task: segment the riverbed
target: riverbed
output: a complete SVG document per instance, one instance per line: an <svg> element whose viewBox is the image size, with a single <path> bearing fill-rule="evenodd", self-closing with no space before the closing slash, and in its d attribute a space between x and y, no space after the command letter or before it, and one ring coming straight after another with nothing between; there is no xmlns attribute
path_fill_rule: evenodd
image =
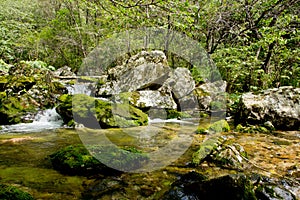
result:
<svg viewBox="0 0 300 200"><path fill-rule="evenodd" d="M300 131L285 132L279 131L269 134L249 134L233 132L221 134L243 146L248 154L249 162L244 170L220 168L204 161L198 168L190 165L192 155L208 136L194 133L195 126L192 122L184 124L177 121L157 121L145 127L100 130L59 128L50 130L40 130L36 132L16 131L4 132L0 133L0 183L10 184L30 193L36 199L160 199L163 194L170 189L172 183L177 180L180 175L195 171L206 175L211 178L223 175L243 172L248 173L253 172L276 178L285 178L299 184L300 142ZM151 160L153 169L148 166L144 167L144 171L125 172L115 175L98 174L90 176L71 176L62 174L53 169L48 156L63 147L73 144L97 143L97 139L105 137L118 146L134 146L148 153L155 152L162 148L171 144L171 148L180 147L183 152L179 155L169 157L164 154L158 154ZM295 187L290 190L300 199L300 189ZM202 126L206 127L209 121L202 121ZM180 145L180 142L190 145ZM171 141L180 141L176 143Z"/></svg>

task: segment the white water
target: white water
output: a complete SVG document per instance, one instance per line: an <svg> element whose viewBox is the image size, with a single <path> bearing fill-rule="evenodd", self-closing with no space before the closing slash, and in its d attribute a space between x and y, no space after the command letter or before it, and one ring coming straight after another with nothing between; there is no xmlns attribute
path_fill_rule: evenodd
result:
<svg viewBox="0 0 300 200"><path fill-rule="evenodd" d="M51 130L59 128L62 126L63 122L61 118L54 108L53 109L43 110L45 111L40 111L34 118L32 123L23 123L12 125L8 125L2 126L2 130L0 130L0 133L7 132L21 133L32 132L39 132L45 130Z"/></svg>
<svg viewBox="0 0 300 200"><path fill-rule="evenodd" d="M148 118L148 120L149 124L160 123L164 123L168 122L173 123L188 124L195 124L192 122L183 120L173 119L164 119L156 118L152 119Z"/></svg>

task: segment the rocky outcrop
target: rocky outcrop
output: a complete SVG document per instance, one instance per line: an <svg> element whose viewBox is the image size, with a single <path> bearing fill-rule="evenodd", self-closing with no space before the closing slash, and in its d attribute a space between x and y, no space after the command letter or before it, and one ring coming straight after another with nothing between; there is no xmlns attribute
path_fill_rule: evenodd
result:
<svg viewBox="0 0 300 200"><path fill-rule="evenodd" d="M295 88L288 86L283 87L265 90L258 94L250 93L243 94L240 100L238 111L235 117L235 122L243 124L243 123L256 124L263 124L269 121L278 129L299 130L300 126L300 88Z"/></svg>
<svg viewBox="0 0 300 200"><path fill-rule="evenodd" d="M145 108L170 109L174 109L181 110L181 103L186 104L189 100L182 102L181 99L184 99L186 96L191 95L195 87L195 83L188 68L177 68L174 70L169 67L165 54L161 51L153 51L149 52L143 51L125 61L122 65L109 69L107 73L107 80L105 83L98 85L96 96L101 97L105 97L117 95L124 93L133 92L135 93L134 98L130 97L129 102L136 107L143 109ZM194 105L189 107L194 108ZM188 106L184 106L183 107L188 108Z"/></svg>
<svg viewBox="0 0 300 200"><path fill-rule="evenodd" d="M97 96L111 95L115 95L124 92L130 92L150 88L156 87L160 87L168 77L168 75L171 70L167 63L166 58L163 52L159 51L154 51L150 52L142 51L142 52L130 58L125 64L111 68L108 72L108 80L105 84L98 88Z"/></svg>

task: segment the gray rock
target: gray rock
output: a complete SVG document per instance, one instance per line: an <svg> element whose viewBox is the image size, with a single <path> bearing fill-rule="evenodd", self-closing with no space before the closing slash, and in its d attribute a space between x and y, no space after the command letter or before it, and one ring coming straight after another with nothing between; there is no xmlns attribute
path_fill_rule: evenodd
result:
<svg viewBox="0 0 300 200"><path fill-rule="evenodd" d="M149 91L137 91L136 93L138 96L138 98L136 98L130 97L130 103L135 106L139 108L151 108L149 107L155 108L159 108L176 109L177 107L177 105L170 95L164 95L158 91L153 91L147 90Z"/></svg>
<svg viewBox="0 0 300 200"><path fill-rule="evenodd" d="M269 89L258 94L248 93L242 95L239 106L239 111L236 117L236 121L246 122L252 124L261 124L269 121L273 124L275 128L282 129L293 129L298 130L300 127L300 88L294 88L289 86L287 87L282 87L273 89Z"/></svg>
<svg viewBox="0 0 300 200"><path fill-rule="evenodd" d="M175 96L175 98L179 99L184 97L188 95L193 91L195 87L195 83L192 77L190 72L187 68L183 68L179 67L170 73L170 77L165 81L163 85L160 89L160 91L172 91Z"/></svg>
<svg viewBox="0 0 300 200"><path fill-rule="evenodd" d="M108 70L108 74L109 80L105 84L98 88L97 96L109 95L113 95L118 94L122 92L128 92L150 88L159 88L165 81L168 77L169 73L171 70L167 63L166 57L163 52L159 51L153 51L149 52L143 51L138 54L130 58L126 63L121 66L117 66Z"/></svg>
<svg viewBox="0 0 300 200"><path fill-rule="evenodd" d="M226 81L218 81L214 82L209 82L201 85L196 88L195 89L195 94L197 97L199 103L199 107L201 110L208 111L216 110L221 109L225 109L226 105L226 100L225 96L226 86L227 85ZM212 103L218 104L219 108L212 108Z"/></svg>
<svg viewBox="0 0 300 200"><path fill-rule="evenodd" d="M70 67L66 66L65 66L61 68L60 68L53 72L53 75L56 76L76 76L75 73L72 72Z"/></svg>

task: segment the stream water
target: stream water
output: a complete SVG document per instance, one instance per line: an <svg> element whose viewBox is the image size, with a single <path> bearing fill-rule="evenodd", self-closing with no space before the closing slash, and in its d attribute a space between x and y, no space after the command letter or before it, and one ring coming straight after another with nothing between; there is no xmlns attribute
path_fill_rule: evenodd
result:
<svg viewBox="0 0 300 200"><path fill-rule="evenodd" d="M61 127L62 123L54 108L39 113L34 119L32 123L7 126L3 126L0 135L0 183L10 184L30 193L36 199L47 199L51 200L74 199L161 199L162 194L169 190L173 182L181 175L193 171L202 173L212 178L228 174L239 173L239 170L221 168L204 163L195 168L190 166L192 155L208 136L194 134L195 125L207 127L211 119L203 120L194 119L189 121L152 119L148 126L122 129L91 130L83 128L75 130ZM73 144L90 143L97 142L97 137L102 138L104 134L115 145L138 147L148 153L154 152L179 138L188 138L192 140L188 149L171 162L157 169L139 173L123 173L119 175L111 176L100 174L93 176L70 176L62 174L53 169L48 156L63 147ZM245 172L254 172L273 177L287 177L299 182L300 175L291 175L294 165L299 167L300 159L300 134L298 130L291 132L276 132L272 134L257 134L221 133L245 148L251 161ZM172 153L167 154L157 154L152 163L168 160ZM300 188L292 188L293 193L300 199ZM88 132L94 137L84 137L83 132ZM173 143L172 148L180 147L181 143Z"/></svg>

